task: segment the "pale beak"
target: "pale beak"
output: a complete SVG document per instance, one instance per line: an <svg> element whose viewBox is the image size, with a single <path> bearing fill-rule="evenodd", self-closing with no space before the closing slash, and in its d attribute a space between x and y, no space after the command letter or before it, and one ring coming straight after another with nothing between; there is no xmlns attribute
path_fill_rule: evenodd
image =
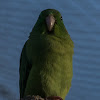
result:
<svg viewBox="0 0 100 100"><path fill-rule="evenodd" d="M51 31L53 27L55 22L55 17L54 19L53 15L50 15L46 17L46 22L48 30Z"/></svg>

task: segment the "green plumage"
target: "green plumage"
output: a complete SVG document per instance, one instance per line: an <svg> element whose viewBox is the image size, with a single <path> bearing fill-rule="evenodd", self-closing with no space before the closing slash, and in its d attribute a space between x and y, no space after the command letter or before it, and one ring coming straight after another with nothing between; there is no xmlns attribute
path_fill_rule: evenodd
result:
<svg viewBox="0 0 100 100"><path fill-rule="evenodd" d="M73 42L70 37L65 27L61 18L61 14L56 10L52 9L48 9L43 11L42 11L31 33L30 34L29 38L26 42L24 46L21 54L20 63L20 70L19 68L20 74L20 96L21 98L27 95L40 95L41 97L56 96L62 97L64 100L71 86L71 82L73 74L72 67L73 46ZM53 15L56 21L52 30L53 31L48 31L46 24L45 19L48 15Z"/></svg>

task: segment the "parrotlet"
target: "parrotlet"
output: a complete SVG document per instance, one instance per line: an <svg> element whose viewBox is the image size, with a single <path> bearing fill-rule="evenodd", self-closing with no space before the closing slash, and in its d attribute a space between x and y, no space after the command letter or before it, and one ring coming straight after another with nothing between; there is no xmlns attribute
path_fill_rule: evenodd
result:
<svg viewBox="0 0 100 100"><path fill-rule="evenodd" d="M20 77L19 81L20 91L20 98L22 98L28 95L38 95L44 98L51 98L52 100L56 100L61 99L59 98L65 99L65 97L68 93L70 89L71 85L72 78L73 74L73 70L72 65L73 57L74 49L73 51L74 45L74 44L70 36L67 31L63 22L62 16L61 16L60 12L54 9L47 9L43 11L42 11L39 16L37 21L32 30L28 39L25 43L22 50L20 58L20 64L19 71Z"/></svg>

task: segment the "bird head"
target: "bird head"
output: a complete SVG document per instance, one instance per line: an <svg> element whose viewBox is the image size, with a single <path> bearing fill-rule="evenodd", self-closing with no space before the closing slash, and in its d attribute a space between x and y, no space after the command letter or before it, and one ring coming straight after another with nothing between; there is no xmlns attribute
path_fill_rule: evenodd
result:
<svg viewBox="0 0 100 100"><path fill-rule="evenodd" d="M56 37L65 38L68 36L68 33L63 22L62 17L59 11L58 11L54 9L47 9L43 11L42 11L39 16L37 21L33 29L33 31L34 31L40 34L45 35L52 35Z"/></svg>

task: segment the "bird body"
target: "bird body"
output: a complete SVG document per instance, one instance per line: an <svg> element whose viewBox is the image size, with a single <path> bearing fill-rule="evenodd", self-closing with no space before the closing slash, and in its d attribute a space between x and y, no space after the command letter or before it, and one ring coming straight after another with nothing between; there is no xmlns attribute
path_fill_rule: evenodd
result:
<svg viewBox="0 0 100 100"><path fill-rule="evenodd" d="M19 68L20 74L20 96L21 98L27 95L40 95L41 97L58 96L64 99L69 90L71 86L71 82L73 74L72 69L72 65L73 47L73 42L70 37L65 27L61 18L61 14L56 10L52 9L48 9L41 12L41 13L31 33L30 34L29 38L26 42L24 46L21 54L20 65L20 70Z"/></svg>

